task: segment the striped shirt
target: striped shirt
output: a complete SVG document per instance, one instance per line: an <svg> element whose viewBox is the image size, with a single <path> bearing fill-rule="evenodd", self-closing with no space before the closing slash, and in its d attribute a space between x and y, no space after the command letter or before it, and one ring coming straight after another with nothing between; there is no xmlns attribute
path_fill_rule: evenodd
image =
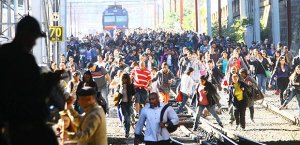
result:
<svg viewBox="0 0 300 145"><path fill-rule="evenodd" d="M143 70L139 69L141 68L136 68L138 69L133 70L131 74L133 76L134 80L134 85L137 89L137 87L146 88L148 87L148 80L149 82L151 80L151 76L150 71L146 68Z"/></svg>

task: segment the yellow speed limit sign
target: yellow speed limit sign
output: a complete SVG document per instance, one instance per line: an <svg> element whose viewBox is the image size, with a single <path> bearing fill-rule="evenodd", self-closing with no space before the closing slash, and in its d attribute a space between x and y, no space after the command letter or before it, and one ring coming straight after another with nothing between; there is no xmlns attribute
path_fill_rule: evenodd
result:
<svg viewBox="0 0 300 145"><path fill-rule="evenodd" d="M63 27L59 26L50 26L49 39L51 41L63 41Z"/></svg>

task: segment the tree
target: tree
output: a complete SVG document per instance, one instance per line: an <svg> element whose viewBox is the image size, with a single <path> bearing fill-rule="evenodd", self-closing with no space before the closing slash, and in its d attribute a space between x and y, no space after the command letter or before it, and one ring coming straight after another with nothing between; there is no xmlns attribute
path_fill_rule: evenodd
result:
<svg viewBox="0 0 300 145"><path fill-rule="evenodd" d="M191 30L195 31L196 27L195 16L194 1L190 0L185 0L184 3L183 19L183 23L182 26L183 30ZM164 28L169 29L175 30L179 31L180 29L180 23L179 8L177 12L170 12L166 13L165 20L163 26Z"/></svg>
<svg viewBox="0 0 300 145"><path fill-rule="evenodd" d="M253 20L251 19L244 18L240 19L235 19L232 25L228 27L227 28L224 24L222 27L222 34L223 36L227 36L239 42L244 42L245 38L244 38L246 27L247 25L251 25L253 22ZM213 36L218 36L218 24L216 21L212 26L212 32Z"/></svg>

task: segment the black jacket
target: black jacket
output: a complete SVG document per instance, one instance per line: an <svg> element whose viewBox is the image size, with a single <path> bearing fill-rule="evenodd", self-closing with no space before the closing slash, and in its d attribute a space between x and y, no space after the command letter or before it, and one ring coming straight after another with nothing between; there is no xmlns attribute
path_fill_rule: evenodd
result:
<svg viewBox="0 0 300 145"><path fill-rule="evenodd" d="M239 101L238 101L236 96L234 94L234 88L233 84L234 86L233 82L231 86L230 85L230 90L228 103L229 105L232 104L235 106L237 106L240 102L245 104L246 106L248 102L246 101L250 101L248 99L250 96L251 91L250 90L247 84L242 81L239 80L238 83L240 84L240 88L243 89L244 89L243 92L243 100Z"/></svg>
<svg viewBox="0 0 300 145"><path fill-rule="evenodd" d="M218 93L217 92L217 91L212 83L207 81L205 86L204 89L207 93L206 95L208 100L208 106L211 106L217 104L218 107L221 107L221 104L219 103L220 97ZM198 104L200 95L198 91L199 85L200 84L198 84L195 92L193 96L192 103L192 105L196 103Z"/></svg>
<svg viewBox="0 0 300 145"><path fill-rule="evenodd" d="M131 99L132 101L132 97L135 93L134 85L132 83L126 86L127 92L128 101L131 102L132 102ZM121 85L119 85L118 84L117 89L116 91L120 93L121 97L122 100L123 94L122 96L122 92L120 92Z"/></svg>

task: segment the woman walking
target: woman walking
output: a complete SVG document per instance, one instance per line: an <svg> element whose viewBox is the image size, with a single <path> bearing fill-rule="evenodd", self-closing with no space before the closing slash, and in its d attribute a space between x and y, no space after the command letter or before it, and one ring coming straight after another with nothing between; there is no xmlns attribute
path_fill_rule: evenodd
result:
<svg viewBox="0 0 300 145"><path fill-rule="evenodd" d="M117 90L121 96L119 97L121 98L119 106L121 108L122 114L122 121L125 133L125 137L127 138L129 137L130 125L130 117L132 114L132 110L131 110L133 102L132 101L132 97L135 93L134 87L132 83L131 82L130 75L126 73L124 73L121 78L121 83L118 85Z"/></svg>
<svg viewBox="0 0 300 145"><path fill-rule="evenodd" d="M246 123L245 120L245 113L247 105L248 97L248 87L245 83L240 80L239 81L239 77L237 74L233 74L232 77L232 85L230 86L229 101L229 106L232 104L234 108L234 114L236 122L236 130L239 126L239 124L244 131Z"/></svg>
<svg viewBox="0 0 300 145"><path fill-rule="evenodd" d="M192 94L192 90L194 83L194 82L191 76L192 76L192 75L194 71L195 70L191 67L189 67L186 71L184 75L182 76L181 81L180 91L182 92L182 96L183 98L182 102L179 107L177 111L177 114L181 113L183 110L183 108L187 102L188 98L190 98Z"/></svg>
<svg viewBox="0 0 300 145"><path fill-rule="evenodd" d="M193 130L196 131L198 127L198 124L200 120L200 116L205 108L207 108L207 109L217 121L220 126L223 127L222 123L215 110L215 105L217 104L220 109L221 106L219 102L219 98L220 98L214 86L211 82L207 81L207 77L205 76L201 76L200 78L200 82L197 86L196 92L194 96L195 97L197 98L197 106L196 120L194 121Z"/></svg>
<svg viewBox="0 0 300 145"><path fill-rule="evenodd" d="M292 74L289 79L290 81L290 83L289 83L292 87L290 89L291 92L289 94L288 98L287 98L279 109L283 109L296 95L297 102L298 100L299 115L300 117L300 65L297 65L294 72Z"/></svg>
<svg viewBox="0 0 300 145"><path fill-rule="evenodd" d="M281 105L282 105L284 101L283 98L283 93L287 87L289 82L289 77L290 69L286 62L286 60L284 56L281 56L277 62L272 74L271 79L271 81L269 83L269 88L273 87L272 86L271 83L274 78L276 77L277 81L278 88L280 91L280 101Z"/></svg>

